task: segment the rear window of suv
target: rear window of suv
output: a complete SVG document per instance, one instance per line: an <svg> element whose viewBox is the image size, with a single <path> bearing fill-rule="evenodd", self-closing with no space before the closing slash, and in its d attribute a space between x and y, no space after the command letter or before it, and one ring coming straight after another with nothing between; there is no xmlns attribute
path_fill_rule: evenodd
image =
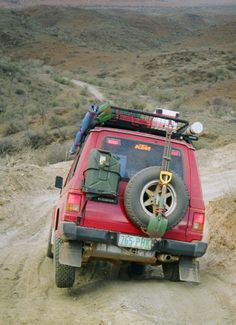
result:
<svg viewBox="0 0 236 325"><path fill-rule="evenodd" d="M103 145L103 149L111 152L119 157L121 167L120 172L122 179L129 179L139 171L147 167L154 166L161 166L164 147L156 144L139 141L129 139L110 137L104 139ZM179 176L183 178L183 168L182 155L181 150L172 148L171 153L170 170L176 172Z"/></svg>

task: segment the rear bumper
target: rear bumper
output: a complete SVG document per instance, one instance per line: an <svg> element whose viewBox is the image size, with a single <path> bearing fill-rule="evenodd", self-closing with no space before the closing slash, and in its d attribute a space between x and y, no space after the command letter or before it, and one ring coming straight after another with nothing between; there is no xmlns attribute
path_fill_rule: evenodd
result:
<svg viewBox="0 0 236 325"><path fill-rule="evenodd" d="M78 241L102 243L108 244L112 245L117 246L118 238L119 233L110 231L100 230L97 229L78 226L72 222L61 222L60 225L60 230L61 236L64 241ZM155 251L158 253L168 254L178 256L184 256L199 257L203 256L207 249L207 243L202 242L198 241L194 242L187 242L164 239L159 240L153 239L153 243L151 251Z"/></svg>

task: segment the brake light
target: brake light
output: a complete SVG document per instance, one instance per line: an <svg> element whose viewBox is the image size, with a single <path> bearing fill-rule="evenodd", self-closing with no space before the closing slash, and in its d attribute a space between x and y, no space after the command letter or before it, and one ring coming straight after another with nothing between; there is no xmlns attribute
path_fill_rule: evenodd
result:
<svg viewBox="0 0 236 325"><path fill-rule="evenodd" d="M194 213L192 228L196 231L203 231L204 222L205 218L205 215L203 213L199 213L198 212Z"/></svg>
<svg viewBox="0 0 236 325"><path fill-rule="evenodd" d="M121 141L119 139L109 138L108 138L106 142L108 143L106 144L113 145L121 145Z"/></svg>
<svg viewBox="0 0 236 325"><path fill-rule="evenodd" d="M77 194L72 193L71 192L68 196L65 209L68 212L79 212L80 208L81 200L81 196Z"/></svg>
<svg viewBox="0 0 236 325"><path fill-rule="evenodd" d="M172 150L171 152L171 156L179 157L180 156L180 152L177 150Z"/></svg>

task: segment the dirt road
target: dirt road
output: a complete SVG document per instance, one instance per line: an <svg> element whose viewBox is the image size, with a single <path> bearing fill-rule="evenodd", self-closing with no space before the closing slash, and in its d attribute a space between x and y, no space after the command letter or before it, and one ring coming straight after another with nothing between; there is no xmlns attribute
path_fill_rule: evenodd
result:
<svg viewBox="0 0 236 325"><path fill-rule="evenodd" d="M41 167L28 165L0 167L0 240L0 324L98 324L102 325L127 324L236 324L236 304L235 255L229 254L224 257L224 251L217 250L215 244L210 248L207 254L201 261L201 284L197 285L186 283L173 283L164 280L158 268L148 268L144 277L140 279L112 278L110 265L100 264L92 264L78 275L76 283L73 289L58 289L54 286L52 261L45 256L51 209L58 195L58 191L53 188L53 180L56 174L63 175L70 164L66 162L46 167ZM204 192L207 200L222 194L222 188L232 190L235 183L236 157L231 154L236 152L236 143L212 152L204 150L198 154L201 165ZM221 176L228 164L228 171L232 172L229 179ZM213 180L210 173L214 174Z"/></svg>
<svg viewBox="0 0 236 325"><path fill-rule="evenodd" d="M87 89L90 94L94 96L94 98L100 101L104 101L105 99L104 95L102 94L98 88L93 85L87 83L79 80L72 80L72 82L73 84L82 88L83 88Z"/></svg>
<svg viewBox="0 0 236 325"><path fill-rule="evenodd" d="M219 196L221 196L227 193L236 191L236 144L234 143L228 145L223 148L216 149L212 151L204 149L200 150L197 154L198 162L200 167L200 171L202 182L202 186L204 197L206 203L211 200Z"/></svg>

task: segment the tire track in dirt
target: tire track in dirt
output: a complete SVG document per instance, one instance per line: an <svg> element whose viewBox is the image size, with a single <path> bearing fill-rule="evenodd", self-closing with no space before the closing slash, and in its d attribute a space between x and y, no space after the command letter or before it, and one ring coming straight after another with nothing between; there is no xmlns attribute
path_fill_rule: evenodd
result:
<svg viewBox="0 0 236 325"><path fill-rule="evenodd" d="M141 324L232 324L236 322L235 304L236 290L235 269L232 262L228 261L227 270L219 262L219 256L215 261L211 252L202 259L201 284L195 285L188 283L174 283L163 280L160 269L148 267L144 277L140 279L116 278L112 280L110 266L103 263L93 263L77 274L76 283L73 289L57 289L54 284L52 260L45 257L47 239L52 207L58 195L58 191L52 189L53 179L56 174L64 174L70 163L63 163L39 169L29 179L35 186L27 186L16 193L14 200L5 204L1 208L8 217L1 220L1 227L0 280L0 324L84 324L96 324L107 325L136 323ZM201 172L208 194L211 195L211 184L217 180L222 183L221 174L230 159L232 172L236 171L232 158L232 147L221 148L218 152L213 152L206 165L201 167ZM216 155L224 155L224 160L220 167L213 164ZM212 179L208 173L214 171L219 176ZM41 185L37 187L38 181L37 176L41 181ZM222 194L220 186L217 194Z"/></svg>
<svg viewBox="0 0 236 325"><path fill-rule="evenodd" d="M100 101L101 102L105 100L105 98L103 94L102 94L98 88L93 85L90 84L79 80L72 80L72 83L75 85L88 90L88 92L94 96L95 98L96 99Z"/></svg>

